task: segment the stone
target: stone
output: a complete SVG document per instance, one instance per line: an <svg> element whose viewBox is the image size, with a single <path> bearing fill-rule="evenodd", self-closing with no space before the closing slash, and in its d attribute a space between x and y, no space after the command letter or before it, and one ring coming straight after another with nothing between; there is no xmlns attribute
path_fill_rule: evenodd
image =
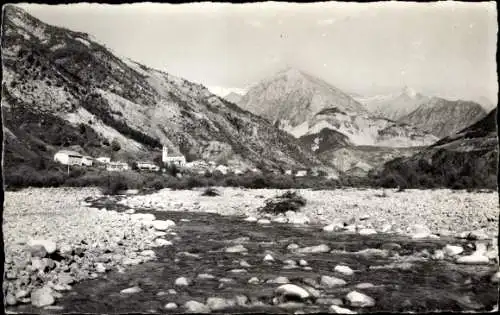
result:
<svg viewBox="0 0 500 315"><path fill-rule="evenodd" d="M268 254L267 253L263 259L263 261L274 261L274 257L273 259L272 255Z"/></svg>
<svg viewBox="0 0 500 315"><path fill-rule="evenodd" d="M248 271L244 269L232 269L228 272L235 273L245 273Z"/></svg>
<svg viewBox="0 0 500 315"><path fill-rule="evenodd" d="M346 308L341 307L336 305L331 305L329 309L329 312L333 313L344 314L357 314L357 313L353 311Z"/></svg>
<svg viewBox="0 0 500 315"><path fill-rule="evenodd" d="M42 307L46 306L51 305L55 302L55 299L52 294L52 290L51 289L47 287L43 287L43 288L33 290L31 293L31 302L33 306L38 307Z"/></svg>
<svg viewBox="0 0 500 315"><path fill-rule="evenodd" d="M236 245L226 248L225 251L227 253L237 253L246 252L248 251L244 246L240 244L241 245Z"/></svg>
<svg viewBox="0 0 500 315"><path fill-rule="evenodd" d="M189 284L189 282L187 278L183 277L180 277L176 279L174 284L177 286L188 286Z"/></svg>
<svg viewBox="0 0 500 315"><path fill-rule="evenodd" d="M356 252L356 253L363 256L368 257L380 257L384 258L389 256L389 254L388 250L382 249L369 248Z"/></svg>
<svg viewBox="0 0 500 315"><path fill-rule="evenodd" d="M253 277L249 279L248 282L250 284L258 284L260 282L258 278L257 277Z"/></svg>
<svg viewBox="0 0 500 315"><path fill-rule="evenodd" d="M276 294L287 297L287 296L297 298L301 300L304 300L310 298L310 293L304 289L296 285L292 284L286 284L279 286L275 291Z"/></svg>
<svg viewBox="0 0 500 315"><path fill-rule="evenodd" d="M344 229L346 232L355 233L356 231L356 226L352 224L350 225L348 225L344 227Z"/></svg>
<svg viewBox="0 0 500 315"><path fill-rule="evenodd" d="M257 220L257 224L263 224L261 225L269 224L272 222L268 219L266 219L262 218L262 219Z"/></svg>
<svg viewBox="0 0 500 315"><path fill-rule="evenodd" d="M29 294L30 293L26 290L21 290L17 291L17 292L15 296L16 299L21 299L26 298Z"/></svg>
<svg viewBox="0 0 500 315"><path fill-rule="evenodd" d="M156 253L152 250L145 250L140 253L141 256L154 257L156 256Z"/></svg>
<svg viewBox="0 0 500 315"><path fill-rule="evenodd" d="M287 223L288 221L289 220L285 217L280 217L282 216L274 218L273 217L272 222L279 223Z"/></svg>
<svg viewBox="0 0 500 315"><path fill-rule="evenodd" d="M290 244L287 246L288 251L289 250L295 250L299 248L299 245L298 245L294 243Z"/></svg>
<svg viewBox="0 0 500 315"><path fill-rule="evenodd" d="M431 234L431 230L426 226L422 224L415 224L408 227L407 231L412 235L427 235L427 236Z"/></svg>
<svg viewBox="0 0 500 315"><path fill-rule="evenodd" d="M223 277L225 278L220 278L219 281L221 283L234 283L235 281L235 280L231 278L227 278Z"/></svg>
<svg viewBox="0 0 500 315"><path fill-rule="evenodd" d="M487 251L487 244L484 242L476 242L475 245L475 250L474 254L481 255L485 255Z"/></svg>
<svg viewBox="0 0 500 315"><path fill-rule="evenodd" d="M31 247L39 245L43 246L45 249L47 254L52 254L57 250L57 246L56 243L50 240L43 240L33 239L29 241L28 242L28 246Z"/></svg>
<svg viewBox="0 0 500 315"><path fill-rule="evenodd" d="M97 263L96 262L95 267L96 272L100 273L104 273L106 272L106 268L104 264L102 263Z"/></svg>
<svg viewBox="0 0 500 315"><path fill-rule="evenodd" d="M153 220L152 223L153 228L157 230L162 231L169 229L171 227L176 225L174 221L170 220Z"/></svg>
<svg viewBox="0 0 500 315"><path fill-rule="evenodd" d="M170 289L166 292L168 292L168 294L172 295L176 295L177 294L176 290L172 289Z"/></svg>
<svg viewBox="0 0 500 315"><path fill-rule="evenodd" d="M125 210L125 213L128 214L134 214L135 212L135 210L133 209L129 209Z"/></svg>
<svg viewBox="0 0 500 315"><path fill-rule="evenodd" d="M396 250L400 250L402 248L400 244L396 243L384 243L381 247L381 249L386 250L392 250L392 251Z"/></svg>
<svg viewBox="0 0 500 315"><path fill-rule="evenodd" d="M204 273L202 273L197 275L197 278L203 280L210 280L215 279L215 276L214 276L210 274Z"/></svg>
<svg viewBox="0 0 500 315"><path fill-rule="evenodd" d="M146 213L135 213L131 215L130 214L130 218L135 221L155 221L156 219L155 215L154 214Z"/></svg>
<svg viewBox="0 0 500 315"><path fill-rule="evenodd" d="M240 266L246 268L252 267L247 261L243 260L240 261Z"/></svg>
<svg viewBox="0 0 500 315"><path fill-rule="evenodd" d="M67 273L59 273L57 278L57 282L60 284L64 284L68 285L74 283L75 280L71 274Z"/></svg>
<svg viewBox="0 0 500 315"><path fill-rule="evenodd" d="M157 238L155 241L155 245L159 247L164 246L172 246L173 244L172 242L161 238Z"/></svg>
<svg viewBox="0 0 500 315"><path fill-rule="evenodd" d="M12 306L17 304L17 300L15 296L10 293L8 293L5 297L5 301L7 305Z"/></svg>
<svg viewBox="0 0 500 315"><path fill-rule="evenodd" d="M317 304L326 305L343 305L343 303L342 299L336 298L319 298L315 301Z"/></svg>
<svg viewBox="0 0 500 315"><path fill-rule="evenodd" d="M306 260L302 259L299 261L299 265L302 266L307 266L308 264L308 262Z"/></svg>
<svg viewBox="0 0 500 315"><path fill-rule="evenodd" d="M444 251L447 255L452 257L460 254L465 250L460 246L456 246L448 244L444 247Z"/></svg>
<svg viewBox="0 0 500 315"><path fill-rule="evenodd" d="M434 251L434 253L431 258L435 260L443 260L445 258L445 254L443 250L438 249Z"/></svg>
<svg viewBox="0 0 500 315"><path fill-rule="evenodd" d="M204 304L197 301L191 300L184 304L184 309L185 307L187 311L191 313L210 313L211 311L209 307Z"/></svg>
<svg viewBox="0 0 500 315"><path fill-rule="evenodd" d="M249 300L247 296L243 295L236 295L234 299L236 305L241 306L245 306L248 302Z"/></svg>
<svg viewBox="0 0 500 315"><path fill-rule="evenodd" d="M360 283L356 285L356 288L359 289L367 289L375 287L372 283Z"/></svg>
<svg viewBox="0 0 500 315"><path fill-rule="evenodd" d="M362 228L364 229L359 230L358 234L363 235L368 235L377 234L377 231L375 229L367 228Z"/></svg>
<svg viewBox="0 0 500 315"><path fill-rule="evenodd" d="M491 282L495 283L499 283L500 281L500 271L496 272L491 278Z"/></svg>
<svg viewBox="0 0 500 315"><path fill-rule="evenodd" d="M342 222L335 222L323 227L323 231L327 232L331 232L342 231L344 228L344 226Z"/></svg>
<svg viewBox="0 0 500 315"><path fill-rule="evenodd" d="M299 253L305 254L316 253L326 253L330 251L330 247L329 246L325 244L321 244L321 245L312 246L301 248L296 251Z"/></svg>
<svg viewBox="0 0 500 315"><path fill-rule="evenodd" d="M244 221L251 222L257 222L258 220L256 217L250 216L246 218L245 217Z"/></svg>
<svg viewBox="0 0 500 315"><path fill-rule="evenodd" d="M327 288L331 288L335 287L342 286L346 285L347 283L345 280L334 277L324 275L321 277L320 284L321 286Z"/></svg>
<svg viewBox="0 0 500 315"><path fill-rule="evenodd" d="M354 272L350 267L342 265L338 265L334 268L334 272L335 271L342 274L349 276L354 274Z"/></svg>
<svg viewBox="0 0 500 315"><path fill-rule="evenodd" d="M267 283L276 284L285 284L290 282L288 278L281 276L276 277L278 278L268 280Z"/></svg>
<svg viewBox="0 0 500 315"><path fill-rule="evenodd" d="M464 256L457 258L456 263L460 264L479 265L488 264L490 260L486 256L478 254L471 254L473 255Z"/></svg>
<svg viewBox="0 0 500 315"><path fill-rule="evenodd" d="M164 308L167 310L173 310L178 308L177 304L172 302L165 304Z"/></svg>
<svg viewBox="0 0 500 315"><path fill-rule="evenodd" d="M352 291L346 295L346 299L349 303L350 306L357 307L373 307L375 304L375 300L372 298L362 293L356 291Z"/></svg>
<svg viewBox="0 0 500 315"><path fill-rule="evenodd" d="M127 288L120 291L121 294L133 294L141 292L143 290L140 287L136 286L128 288Z"/></svg>
<svg viewBox="0 0 500 315"><path fill-rule="evenodd" d="M46 256L47 254L47 252L44 246L42 245L34 245L29 247L29 252L30 250L31 257L35 257L42 258Z"/></svg>
<svg viewBox="0 0 500 315"><path fill-rule="evenodd" d="M288 219L288 223L292 224L301 225L307 224L310 223L310 219L308 217L301 213L297 213L292 211L287 211L285 214Z"/></svg>
<svg viewBox="0 0 500 315"><path fill-rule="evenodd" d="M236 304L233 300L226 299L218 297L211 297L207 299L206 304L210 309L214 311L223 310L233 306Z"/></svg>

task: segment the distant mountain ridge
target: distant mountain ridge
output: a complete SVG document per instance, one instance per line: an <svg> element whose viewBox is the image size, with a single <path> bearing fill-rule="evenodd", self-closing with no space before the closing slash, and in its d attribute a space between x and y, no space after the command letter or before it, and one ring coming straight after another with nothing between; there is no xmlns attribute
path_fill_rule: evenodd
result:
<svg viewBox="0 0 500 315"><path fill-rule="evenodd" d="M101 44L96 43L87 34L45 24L17 7L10 5L3 8L2 43L4 81L3 86L2 108L6 138L5 147L5 161L9 166L42 158L51 159L54 152L61 148L78 147L88 155L112 155L119 159L152 159L161 149L161 145L167 145L171 152L180 152L190 159L206 159L246 167L256 166L269 168L322 166L321 162L310 152L302 148L296 139L275 127L265 120L209 92L205 87L117 56Z"/></svg>
<svg viewBox="0 0 500 315"><path fill-rule="evenodd" d="M224 95L224 99L232 103L237 104L240 102L243 96L244 95L239 94L235 92L231 92L225 96Z"/></svg>

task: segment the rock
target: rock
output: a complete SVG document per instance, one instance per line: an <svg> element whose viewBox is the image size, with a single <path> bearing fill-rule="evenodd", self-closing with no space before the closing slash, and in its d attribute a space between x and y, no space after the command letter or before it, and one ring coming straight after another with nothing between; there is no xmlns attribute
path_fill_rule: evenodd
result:
<svg viewBox="0 0 500 315"><path fill-rule="evenodd" d="M499 283L500 281L500 271L496 272L491 278L491 282L495 283Z"/></svg>
<svg viewBox="0 0 500 315"><path fill-rule="evenodd" d="M358 233L358 234L363 235L368 235L377 234L377 231L374 229L368 228L365 228L361 229Z"/></svg>
<svg viewBox="0 0 500 315"><path fill-rule="evenodd" d="M135 221L155 221L156 219L155 215L154 214L146 213L135 213L131 215L130 214L130 218Z"/></svg>
<svg viewBox="0 0 500 315"><path fill-rule="evenodd" d="M204 304L197 301L191 300L184 304L184 309L185 307L187 311L191 313L210 313L210 308Z"/></svg>
<svg viewBox="0 0 500 315"><path fill-rule="evenodd" d="M345 280L334 277L324 275L324 276L321 277L320 284L323 287L327 288L331 288L335 287L342 286L346 285L347 283Z"/></svg>
<svg viewBox="0 0 500 315"><path fill-rule="evenodd" d="M336 305L331 305L329 309L329 312L333 313L344 314L357 314L357 313L353 311L346 308L341 307Z"/></svg>
<svg viewBox="0 0 500 315"><path fill-rule="evenodd" d="M133 294L141 292L143 290L140 287L136 286L132 287L129 288L125 289L124 289L119 292L122 294Z"/></svg>
<svg viewBox="0 0 500 315"><path fill-rule="evenodd" d="M285 217L275 217L277 218L273 218L272 221L272 222L279 223L287 223L288 221L289 220Z"/></svg>
<svg viewBox="0 0 500 315"><path fill-rule="evenodd" d="M281 296L286 297L291 297L296 298L300 300L304 300L310 298L310 293L304 289L296 285L292 284L286 284L279 286L275 291L275 293Z"/></svg>
<svg viewBox="0 0 500 315"><path fill-rule="evenodd" d="M488 257L478 254L471 254L473 255L465 256L464 256L457 258L456 263L461 264L480 265L489 263L489 261Z"/></svg>
<svg viewBox="0 0 500 315"><path fill-rule="evenodd" d="M31 257L35 257L42 258L46 256L47 254L47 252L44 246L42 245L34 245L29 247L29 252L30 250Z"/></svg>
<svg viewBox="0 0 500 315"><path fill-rule="evenodd" d="M50 240L43 240L33 239L29 241L28 240L28 245L30 248L34 246L40 245L44 247L47 254L52 254L56 251L57 247L56 243Z"/></svg>
<svg viewBox="0 0 500 315"><path fill-rule="evenodd" d="M274 261L274 259L270 254L266 254L264 258L263 257L263 261Z"/></svg>
<svg viewBox="0 0 500 315"><path fill-rule="evenodd" d="M238 306L245 306L248 302L249 300L247 296L243 295L238 295L236 296L235 296L234 300Z"/></svg>
<svg viewBox="0 0 500 315"><path fill-rule="evenodd" d="M278 278L268 280L267 283L276 284L285 284L290 282L288 278L281 276L276 277Z"/></svg>
<svg viewBox="0 0 500 315"><path fill-rule="evenodd" d="M257 220L257 224L262 224L262 225L266 224L270 224L272 222L268 219L266 219L262 218L262 219Z"/></svg>
<svg viewBox="0 0 500 315"><path fill-rule="evenodd" d="M100 273L104 273L106 272L106 268L104 264L102 263L97 263L96 262L95 267L96 272Z"/></svg>
<svg viewBox="0 0 500 315"><path fill-rule="evenodd" d="M257 222L258 220L256 217L250 216L246 218L245 217L244 221L251 222Z"/></svg>
<svg viewBox="0 0 500 315"><path fill-rule="evenodd" d="M444 247L444 251L447 255L452 257L460 254L464 251L462 247L460 246L456 246L448 244Z"/></svg>
<svg viewBox="0 0 500 315"><path fill-rule="evenodd" d="M210 309L214 311L223 310L233 306L237 303L231 300L218 297L210 297L209 299L208 297L206 304Z"/></svg>
<svg viewBox="0 0 500 315"><path fill-rule="evenodd" d="M152 220L152 225L156 230L163 231L168 229L171 227L176 225L174 221L170 220L154 220L153 222Z"/></svg>
<svg viewBox="0 0 500 315"><path fill-rule="evenodd" d="M474 254L481 255L485 255L487 251L487 244L483 242L476 242L475 245L475 250Z"/></svg>
<svg viewBox="0 0 500 315"><path fill-rule="evenodd" d="M245 273L248 271L244 269L232 269L228 272L235 273Z"/></svg>
<svg viewBox="0 0 500 315"><path fill-rule="evenodd" d="M5 296L5 301L7 305L12 306L17 304L17 300L15 296L9 293Z"/></svg>
<svg viewBox="0 0 500 315"><path fill-rule="evenodd" d="M155 241L155 245L159 247L164 246L170 246L174 244L172 242L161 238L157 238Z"/></svg>
<svg viewBox="0 0 500 315"><path fill-rule="evenodd" d="M289 250L295 250L299 248L299 245L298 245L294 243L290 244L287 246L288 251Z"/></svg>
<svg viewBox="0 0 500 315"><path fill-rule="evenodd" d="M302 259L299 261L299 265L302 266L307 266L308 264L306 260Z"/></svg>
<svg viewBox="0 0 500 315"><path fill-rule="evenodd" d="M248 282L250 284L258 284L260 282L258 278L257 277L253 277L249 279Z"/></svg>
<svg viewBox="0 0 500 315"><path fill-rule="evenodd" d="M301 248L296 251L299 253L305 254L314 253L326 253L330 251L330 247L329 246L325 244L321 244L321 245L307 247Z"/></svg>
<svg viewBox="0 0 500 315"><path fill-rule="evenodd" d="M164 308L167 310L173 310L178 308L177 304L172 302L165 304Z"/></svg>
<svg viewBox="0 0 500 315"><path fill-rule="evenodd" d="M55 300L52 294L52 290L51 289L47 287L42 287L44 288L33 290L31 294L31 302L33 306L38 307L42 307L46 306L51 305L55 302Z"/></svg>
<svg viewBox="0 0 500 315"><path fill-rule="evenodd" d="M226 248L225 251L227 253L234 253L247 252L248 250L242 245L236 245Z"/></svg>
<svg viewBox="0 0 500 315"><path fill-rule="evenodd" d="M227 278L223 277L225 278L220 278L219 281L221 283L234 283L235 281L235 280L231 278Z"/></svg>
<svg viewBox="0 0 500 315"><path fill-rule="evenodd" d="M400 250L402 248L400 244L396 243L384 243L381 247L381 249L386 250L392 250L392 251L396 250Z"/></svg>
<svg viewBox="0 0 500 315"><path fill-rule="evenodd" d="M372 283L360 283L356 285L356 288L359 289L367 289L375 287Z"/></svg>
<svg viewBox="0 0 500 315"><path fill-rule="evenodd" d="M490 238L484 231L480 230L475 230L477 231L468 231L460 233L459 238L464 238L470 240L485 240Z"/></svg>
<svg viewBox="0 0 500 315"><path fill-rule="evenodd" d="M409 226L407 230L410 234L415 235L419 235L417 234L424 235L429 235L431 234L431 230L426 226L422 224L416 224Z"/></svg>
<svg viewBox="0 0 500 315"><path fill-rule="evenodd" d="M384 258L389 256L389 252L387 250L383 249L368 248L357 252L356 253L358 254L367 257L380 257Z"/></svg>
<svg viewBox="0 0 500 315"><path fill-rule="evenodd" d="M204 273L202 273L197 275L197 278L203 280L210 280L215 279L215 276L214 276L210 274Z"/></svg>
<svg viewBox="0 0 500 315"><path fill-rule="evenodd" d="M240 261L240 266L246 268L252 267L247 261L243 260Z"/></svg>
<svg viewBox="0 0 500 315"><path fill-rule="evenodd" d="M19 300L25 298L29 295L29 292L26 290L20 290L16 293L15 298Z"/></svg>
<svg viewBox="0 0 500 315"><path fill-rule="evenodd" d="M172 289L170 289L166 292L168 292L168 294L172 295L176 295L177 294L176 290Z"/></svg>
<svg viewBox="0 0 500 315"><path fill-rule="evenodd" d="M285 309L293 309L302 308L304 307L304 303L295 302L291 301L289 302L279 303L279 300L275 298L274 303L279 307Z"/></svg>
<svg viewBox="0 0 500 315"><path fill-rule="evenodd" d="M323 231L328 232L342 231L344 228L344 227L343 223L338 221L330 224L324 227L323 226Z"/></svg>
<svg viewBox="0 0 500 315"><path fill-rule="evenodd" d="M141 256L154 257L156 256L156 253L152 250L145 250L140 253Z"/></svg>
<svg viewBox="0 0 500 315"><path fill-rule="evenodd" d="M376 304L375 303L374 299L362 293L356 291L352 291L346 295L346 299L349 303L350 306L357 307L372 307Z"/></svg>
<svg viewBox="0 0 500 315"><path fill-rule="evenodd" d="M350 267L341 265L337 265L334 269L334 271L335 271L342 274L347 275L349 276L354 274L354 272Z"/></svg>
<svg viewBox="0 0 500 315"><path fill-rule="evenodd" d="M292 211L287 211L285 214L288 219L288 223L292 224L301 225L307 224L311 222L310 221L308 217L301 213L297 213Z"/></svg>
<svg viewBox="0 0 500 315"><path fill-rule="evenodd" d="M188 286L189 284L189 282L187 278L183 277L180 277L176 279L174 284L177 286Z"/></svg>
<svg viewBox="0 0 500 315"><path fill-rule="evenodd" d="M313 269L309 266L306 266L301 269L305 270L309 271Z"/></svg>
<svg viewBox="0 0 500 315"><path fill-rule="evenodd" d="M124 213L129 214L134 214L135 212L135 210L133 209L128 209L124 211Z"/></svg>
<svg viewBox="0 0 500 315"><path fill-rule="evenodd" d="M65 284L68 285L74 283L75 279L68 273L60 273L57 278L57 282L61 284Z"/></svg>
<svg viewBox="0 0 500 315"><path fill-rule="evenodd" d="M356 226L352 224L350 225L348 225L344 227L344 229L346 232L355 233L356 231Z"/></svg>
<svg viewBox="0 0 500 315"><path fill-rule="evenodd" d="M435 260L441 260L445 258L445 254L443 250L438 249L434 251L434 253L431 258Z"/></svg>

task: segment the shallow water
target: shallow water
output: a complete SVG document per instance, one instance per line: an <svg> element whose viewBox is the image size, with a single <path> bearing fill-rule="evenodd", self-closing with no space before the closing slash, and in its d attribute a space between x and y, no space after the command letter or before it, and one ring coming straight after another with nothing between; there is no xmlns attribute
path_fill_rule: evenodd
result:
<svg viewBox="0 0 500 315"><path fill-rule="evenodd" d="M324 233L319 226L296 226L274 223L267 225L246 222L237 217L225 217L215 214L187 212L163 212L153 212L158 219L173 219L177 224L173 230L181 240L172 240L175 245L156 249L157 260L126 268L126 273L109 272L98 279L84 281L76 285L56 303L64 307L62 311L37 309L27 305L16 307L11 310L49 314L66 312L89 313L165 313L163 306L169 302L175 302L180 306L191 299L204 303L208 297L233 297L240 294L247 295L250 304L261 300L266 306L242 307L224 310L224 313L262 312L273 313L294 312L299 309L306 312L326 312L330 306L313 303L304 304L297 308L284 309L272 304L273 291L280 284L248 284L248 279L255 277L264 280L284 276L297 285L304 285L303 278L313 278L319 282L320 275L331 275L346 280L348 285L329 289L317 288L323 297L342 298L353 289L375 298L376 306L366 309L348 308L360 312L421 312L437 310L460 311L490 311L497 303L498 287L489 280L498 268L493 264L482 266L472 266L458 265L446 260L436 261L424 258L416 258L418 253L425 249L430 253L448 243L462 244L467 253L471 251L464 240L446 238L427 240L413 240L402 236L382 234L364 236L347 233ZM402 248L397 250L398 257L366 257L354 252L369 248L380 248L387 243L398 243ZM291 252L286 247L293 242L301 247L325 244L335 251L331 253L300 254ZM305 259L313 270L305 270L301 267L294 269L283 269L285 259ZM351 277L335 273L334 267L339 264L348 266L357 271ZM225 253L224 248L240 243L248 249L248 253ZM182 276L193 279L189 287L174 287L174 280ZM375 267L405 261L412 263L409 269ZM105 207L121 211L124 207L101 200L93 205L99 208ZM120 294L121 290L138 284L144 291L129 295ZM244 269L240 265L241 258L250 264L245 273L230 273L231 269ZM375 287L367 289L355 289L355 285L364 282L372 283ZM216 276L213 280L195 279L200 272ZM263 262L263 258L268 252L275 258L274 262ZM234 279L233 283L220 284L219 279L224 277ZM177 294L155 295L161 291L166 292L170 289L175 289ZM180 252L188 252L200 256L184 255ZM185 312L181 307L172 313ZM240 242L230 242L238 238ZM407 261L408 256L415 259Z"/></svg>

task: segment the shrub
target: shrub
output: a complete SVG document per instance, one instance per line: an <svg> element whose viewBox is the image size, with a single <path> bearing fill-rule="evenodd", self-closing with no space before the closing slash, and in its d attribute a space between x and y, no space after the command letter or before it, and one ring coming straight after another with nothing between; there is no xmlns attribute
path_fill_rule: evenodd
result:
<svg viewBox="0 0 500 315"><path fill-rule="evenodd" d="M220 192L216 189L212 187L208 187L210 188L206 188L202 194L202 196L208 196L212 197L216 196L220 196Z"/></svg>
<svg viewBox="0 0 500 315"><path fill-rule="evenodd" d="M288 211L297 211L302 207L306 205L306 200L295 192L288 191L283 194L274 198L268 199L263 207L259 208L259 211L268 213L277 214L284 213Z"/></svg>

